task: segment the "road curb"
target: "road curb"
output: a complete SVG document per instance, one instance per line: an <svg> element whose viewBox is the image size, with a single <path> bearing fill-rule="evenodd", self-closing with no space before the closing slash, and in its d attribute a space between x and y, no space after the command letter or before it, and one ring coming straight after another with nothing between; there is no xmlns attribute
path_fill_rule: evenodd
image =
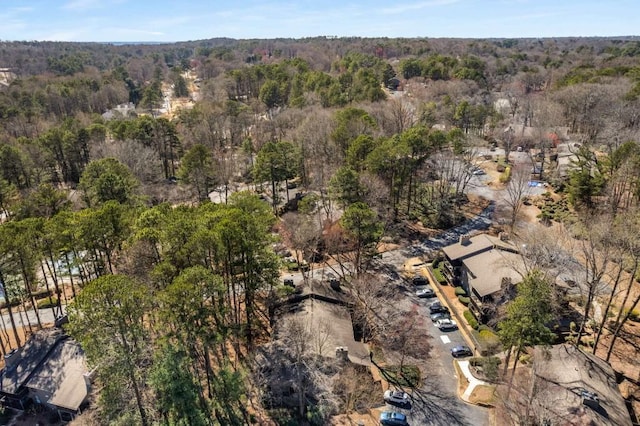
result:
<svg viewBox="0 0 640 426"><path fill-rule="evenodd" d="M467 343L467 345L474 351L474 356L481 355L475 340L470 334L466 320L450 302L448 298L442 290L432 271L430 266L427 266L422 269L427 272L423 275L426 275L439 300L448 307L455 317L456 321L458 325L458 329Z"/></svg>

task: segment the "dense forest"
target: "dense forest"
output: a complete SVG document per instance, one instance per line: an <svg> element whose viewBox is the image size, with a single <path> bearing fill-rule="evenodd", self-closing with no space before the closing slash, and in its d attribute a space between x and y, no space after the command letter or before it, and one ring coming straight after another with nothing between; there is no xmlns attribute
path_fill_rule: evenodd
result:
<svg viewBox="0 0 640 426"><path fill-rule="evenodd" d="M308 371L307 399L301 407L276 405L255 366L260 348L272 340L278 304L292 293L279 278L286 263L277 251L285 244L299 265L328 260L348 266L345 281L361 292L382 239L402 240L415 223L430 229L447 229L463 220L472 172L468 167L480 148L504 148L506 181L509 177L508 154L517 148L539 156L538 178L548 181L564 201L543 210L542 221L564 221L595 250L616 250L624 270L636 276L640 258L635 233L640 192L640 40L630 38L487 39L322 38L246 40L218 39L155 45L43 42L0 42L0 289L7 299L2 310L11 320L0 329L2 355L25 342L13 318L41 304L43 294L52 311L66 305L69 333L82 344L91 366L98 366L99 393L88 415L98 424L266 424L265 412L278 424L323 424L328 417L354 408L353 395L335 389ZM364 338L384 348L388 331L367 314L371 303L364 295L353 309ZM567 173L559 172L556 137L570 143L575 159ZM597 283L607 267L594 261L588 280ZM514 229L521 198L515 198L506 228ZM621 331L633 308L616 316L612 328ZM294 345L283 357L301 369ZM596 221L617 232L588 232ZM634 307L639 303L630 289L624 301Z"/></svg>

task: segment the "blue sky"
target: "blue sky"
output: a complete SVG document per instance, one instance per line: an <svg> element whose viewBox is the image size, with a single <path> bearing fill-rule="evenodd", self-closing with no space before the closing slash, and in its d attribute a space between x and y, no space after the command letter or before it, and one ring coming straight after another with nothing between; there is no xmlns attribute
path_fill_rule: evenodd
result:
<svg viewBox="0 0 640 426"><path fill-rule="evenodd" d="M242 0L232 1L208 0L0 0L0 40L113 41L183 41L219 37L242 38L310 37L321 35L376 37L542 37L639 35L640 0L391 0Z"/></svg>

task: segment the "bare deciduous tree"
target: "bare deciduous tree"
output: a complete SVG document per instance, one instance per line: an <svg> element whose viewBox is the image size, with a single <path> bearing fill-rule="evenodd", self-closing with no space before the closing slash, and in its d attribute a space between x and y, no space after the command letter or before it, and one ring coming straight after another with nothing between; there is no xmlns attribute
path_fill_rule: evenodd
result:
<svg viewBox="0 0 640 426"><path fill-rule="evenodd" d="M507 185L504 199L509 209L509 225L512 232L514 230L518 216L522 209L524 198L530 194L529 179L529 172L523 167L520 167L513 169L509 183Z"/></svg>
<svg viewBox="0 0 640 426"><path fill-rule="evenodd" d="M299 213L288 213L283 216L283 222L288 233L288 237L293 249L295 250L295 257L299 265L305 261L311 264L312 259L321 237L321 230L317 221L310 215ZM305 268L301 268L304 281L307 282L310 271Z"/></svg>
<svg viewBox="0 0 640 426"><path fill-rule="evenodd" d="M396 352L400 357L399 365L401 370L407 357L415 359L424 359L428 357L431 346L426 336L423 332L425 321L424 316L418 312L418 306L414 304L411 309L399 318L389 324L380 340L386 348Z"/></svg>
<svg viewBox="0 0 640 426"><path fill-rule="evenodd" d="M588 223L583 224L585 232L583 239L578 242L580 249L581 260L584 264L584 277L581 281L579 287L583 292L584 303L582 320L578 332L576 344L580 344L580 340L585 331L588 321L591 319L593 304L596 298L609 290L607 284L603 282L603 278L608 271L612 257L612 251L616 248L610 236L610 231L613 225L608 217L602 216L600 217L588 217Z"/></svg>
<svg viewBox="0 0 640 426"><path fill-rule="evenodd" d="M393 298L392 289L380 276L363 274L356 279L351 280L348 285L355 300L355 304L353 314L353 321L362 327L363 333L363 339L366 341L376 338L386 333L387 329L392 326L396 318L400 315L397 310L390 308L389 301Z"/></svg>

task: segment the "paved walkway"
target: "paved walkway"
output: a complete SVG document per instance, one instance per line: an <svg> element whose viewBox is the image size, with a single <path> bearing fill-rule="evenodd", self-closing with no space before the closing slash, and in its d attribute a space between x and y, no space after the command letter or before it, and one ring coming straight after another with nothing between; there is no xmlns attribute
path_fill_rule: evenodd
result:
<svg viewBox="0 0 640 426"><path fill-rule="evenodd" d="M465 391L460 397L465 401L471 403L469 399L477 385L483 385L490 385L489 384L476 378L470 371L470 365L469 361L453 361L458 363L460 369L469 383L468 387Z"/></svg>

